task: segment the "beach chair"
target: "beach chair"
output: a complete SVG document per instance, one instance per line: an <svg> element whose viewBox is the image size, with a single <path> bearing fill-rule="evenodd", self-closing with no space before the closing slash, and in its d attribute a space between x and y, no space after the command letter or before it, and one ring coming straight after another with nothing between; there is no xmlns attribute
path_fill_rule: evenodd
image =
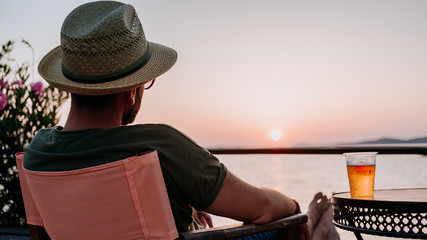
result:
<svg viewBox="0 0 427 240"><path fill-rule="evenodd" d="M56 240L79 239L112 239L116 240L125 239L228 239L274 230L286 229L294 224L306 223L308 217L304 214L300 214L278 220L267 224L257 225L253 224L214 228L181 233L177 233L172 213L158 158L157 151L148 153L101 165L77 170L54 172L31 171L24 168L22 164L24 154L19 152L16 156L26 214L32 240L52 239ZM282 230L281 234L286 235L286 230Z"/></svg>

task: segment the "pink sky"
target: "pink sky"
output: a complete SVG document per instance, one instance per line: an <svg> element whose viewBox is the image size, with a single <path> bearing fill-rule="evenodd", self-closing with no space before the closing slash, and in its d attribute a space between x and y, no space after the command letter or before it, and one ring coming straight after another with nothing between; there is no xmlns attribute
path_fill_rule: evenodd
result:
<svg viewBox="0 0 427 240"><path fill-rule="evenodd" d="M138 123L151 122L168 123L178 128L206 147L265 147L290 146L301 143L326 144L376 139L381 137L410 138L427 136L427 96L425 92L427 85L427 1L402 0L352 1L218 1L135 1L127 1L135 6L143 24L146 35L149 40L167 45L177 50L179 57L173 69L157 80L155 86L146 93ZM38 62L45 53L59 44L59 32L63 20L72 9L85 1L8 1L7 9L0 17L0 21L7 24L1 35L0 41L24 38L32 44L35 50L35 61ZM269 135L274 130L280 131L283 137L278 141L272 141ZM29 55L25 50L16 49L21 56Z"/></svg>

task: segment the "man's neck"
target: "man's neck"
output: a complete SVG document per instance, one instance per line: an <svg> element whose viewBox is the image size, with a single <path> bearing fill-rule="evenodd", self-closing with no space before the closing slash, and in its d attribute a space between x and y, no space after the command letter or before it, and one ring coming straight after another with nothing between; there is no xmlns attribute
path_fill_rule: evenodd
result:
<svg viewBox="0 0 427 240"><path fill-rule="evenodd" d="M66 122L63 129L65 131L69 131L89 129L98 128L108 128L117 127L122 125L122 120L121 115L111 109L107 111L101 111L77 110L72 107L69 114Z"/></svg>

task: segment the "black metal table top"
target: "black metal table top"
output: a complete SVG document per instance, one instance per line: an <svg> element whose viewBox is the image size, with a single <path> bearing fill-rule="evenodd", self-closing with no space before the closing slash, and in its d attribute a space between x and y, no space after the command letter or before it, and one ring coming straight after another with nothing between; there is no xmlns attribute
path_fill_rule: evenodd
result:
<svg viewBox="0 0 427 240"><path fill-rule="evenodd" d="M403 189L375 190L374 195L374 199L370 200L362 199L355 199L351 197L349 192L337 193L333 193L331 201L332 201L334 216L334 224L338 227L355 232L394 237L407 238L427 239L427 188L421 188L417 189Z"/></svg>

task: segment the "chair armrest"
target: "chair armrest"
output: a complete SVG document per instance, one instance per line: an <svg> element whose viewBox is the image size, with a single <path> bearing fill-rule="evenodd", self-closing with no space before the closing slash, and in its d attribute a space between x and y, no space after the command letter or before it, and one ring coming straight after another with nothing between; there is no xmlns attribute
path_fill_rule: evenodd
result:
<svg viewBox="0 0 427 240"><path fill-rule="evenodd" d="M200 239L214 239L218 240L223 239L240 238L238 237L248 236L260 233L265 232L284 229L296 224L300 224L305 223L309 220L306 214L297 214L264 224L239 224L192 231L188 232L184 232L179 234L179 239L193 240ZM31 240L50 240L50 238L43 227L40 226L28 225L30 232Z"/></svg>
<svg viewBox="0 0 427 240"><path fill-rule="evenodd" d="M217 239L215 240L223 239L240 238L238 237L248 236L264 232L266 232L288 228L292 225L306 223L308 220L308 216L305 214L298 214L276 220L268 223L262 224L239 224L221 227L216 227L212 228L180 233L179 235L179 239L193 240L200 239Z"/></svg>

